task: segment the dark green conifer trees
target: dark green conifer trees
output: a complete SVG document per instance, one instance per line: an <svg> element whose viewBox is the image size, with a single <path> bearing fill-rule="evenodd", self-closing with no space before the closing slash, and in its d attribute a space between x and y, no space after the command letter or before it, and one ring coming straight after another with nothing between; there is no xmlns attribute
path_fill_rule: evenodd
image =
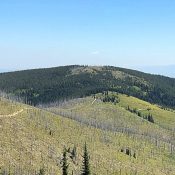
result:
<svg viewBox="0 0 175 175"><path fill-rule="evenodd" d="M68 170L67 157L67 151L68 150L64 149L62 163L62 174L64 175L68 175Z"/></svg>
<svg viewBox="0 0 175 175"><path fill-rule="evenodd" d="M152 115L150 113L148 116L148 121L152 123L154 123L154 120Z"/></svg>
<svg viewBox="0 0 175 175"><path fill-rule="evenodd" d="M84 149L83 162L82 172L81 175L90 175L90 167L89 160L89 156L86 143L85 144Z"/></svg>

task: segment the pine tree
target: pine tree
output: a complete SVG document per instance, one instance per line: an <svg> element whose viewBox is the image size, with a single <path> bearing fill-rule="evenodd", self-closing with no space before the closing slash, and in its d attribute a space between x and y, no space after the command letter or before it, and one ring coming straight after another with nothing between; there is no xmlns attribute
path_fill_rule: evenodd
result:
<svg viewBox="0 0 175 175"><path fill-rule="evenodd" d="M64 149L62 163L62 174L64 175L68 175L68 170L67 157L67 153L66 149Z"/></svg>
<svg viewBox="0 0 175 175"><path fill-rule="evenodd" d="M45 174L45 170L46 169L42 168L39 170L39 174L37 175L44 175Z"/></svg>
<svg viewBox="0 0 175 175"><path fill-rule="evenodd" d="M148 121L154 123L154 120L152 115L150 113L148 116Z"/></svg>
<svg viewBox="0 0 175 175"><path fill-rule="evenodd" d="M74 147L70 153L71 153L70 157L74 162L75 163L77 153L75 145Z"/></svg>
<svg viewBox="0 0 175 175"><path fill-rule="evenodd" d="M81 175L90 175L90 167L89 160L89 156L86 143L85 144L84 149L83 162L82 172Z"/></svg>

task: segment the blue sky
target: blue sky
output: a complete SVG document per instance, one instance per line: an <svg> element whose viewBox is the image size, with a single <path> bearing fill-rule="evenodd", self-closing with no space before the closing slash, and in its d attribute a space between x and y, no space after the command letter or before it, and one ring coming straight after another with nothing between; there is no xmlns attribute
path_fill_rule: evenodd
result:
<svg viewBox="0 0 175 175"><path fill-rule="evenodd" d="M74 64L103 65L110 65L135 68L140 67L170 65L175 65L175 0L0 0L0 68L4 70L36 68L41 67L47 67Z"/></svg>

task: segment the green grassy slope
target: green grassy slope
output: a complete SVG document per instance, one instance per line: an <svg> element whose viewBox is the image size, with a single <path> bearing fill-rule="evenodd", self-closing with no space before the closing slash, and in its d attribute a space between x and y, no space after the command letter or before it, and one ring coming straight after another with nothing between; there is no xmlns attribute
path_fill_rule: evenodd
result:
<svg viewBox="0 0 175 175"><path fill-rule="evenodd" d="M22 71L7 73L0 74L0 90L7 92L8 94L12 94L16 96L22 97L26 103L35 105L41 103L50 103L50 102L62 99L68 99L78 97L83 97L100 92L107 90L115 91L118 92L134 96L141 99L157 104L174 108L175 106L175 79L166 77L142 73L142 72L120 68L108 66L99 67L95 66L82 66L74 65L72 66L65 66L53 68L43 69L39 69Z"/></svg>
<svg viewBox="0 0 175 175"><path fill-rule="evenodd" d="M75 175L80 173L82 158L83 146L86 141L90 155L90 161L92 174L102 175L103 174L152 174L160 175L167 174L175 174L175 163L174 150L172 146L173 143L168 143L163 137L169 138L173 137L171 132L154 124L150 123L139 118L135 115L131 114L118 104L116 105L108 103L104 103L97 100L92 104L94 100L91 96L84 99L75 100L59 107L59 110L62 110L62 115L64 116L77 113L72 117L74 120L39 109L29 106L17 103L11 103L1 98L0 105L1 116L0 117L0 163L1 171L9 172L19 174L37 174L40 168L44 168L47 175L48 174L61 174L61 166L60 162L62 154L63 148L73 148L75 145L77 149L77 157L73 162L69 157L69 172L73 171ZM7 117L9 113L9 109L11 109L10 114L23 109L23 112L16 114L15 116ZM145 132L149 134L155 132L159 137L155 139L155 136L149 137L145 134L141 135ZM121 149L125 152L128 148L131 152L131 156L126 155ZM119 126L124 129L115 130ZM104 120L108 124L104 126ZM75 121L75 118L80 121ZM133 157L134 153L136 158Z"/></svg>
<svg viewBox="0 0 175 175"><path fill-rule="evenodd" d="M134 97L129 97L125 95L119 95L120 100L121 98L119 105L125 108L127 108L128 104L131 108L136 108L142 112L143 114L147 114L150 113L154 116L155 122L156 124L161 126L162 127L173 131L174 133L175 125L175 111L171 109L165 108L165 109L160 106L156 105L153 105L147 102L141 100Z"/></svg>
<svg viewBox="0 0 175 175"><path fill-rule="evenodd" d="M75 120L80 122L80 123L99 128L103 130L108 131L115 133L120 133L125 134L130 137L139 141L146 140L157 147L167 147L164 145L167 145L170 152L174 150L174 132L173 123L175 119L174 111L170 111L164 110L157 106L143 101L133 97L126 96L121 94L117 95L120 99L120 103L115 105L111 103L104 103L99 99L103 98L103 95L99 94L95 96L97 99L94 103L94 99L91 97L80 99L72 100L58 106L52 107L47 109L53 112ZM155 122L154 124L149 122L141 117L136 116L138 115L133 114L126 110L126 109L129 104L131 108L135 108L141 111L145 115L150 112L153 115Z"/></svg>
<svg viewBox="0 0 175 175"><path fill-rule="evenodd" d="M175 114L173 110L170 111L162 109L156 105L153 105L147 102L141 100L134 97L113 93L111 93L110 95L119 97L120 101L119 103L115 105L112 103L103 103L101 100L104 96L101 94L96 95L97 100L94 103L94 99L92 97L88 97L83 99L69 101L63 105L61 105L54 107L50 107L48 110L53 112L73 119L89 125L108 130L113 131L124 132L128 132L137 135L145 135L149 138L153 138L162 140L166 140L168 142L174 142L174 132ZM154 124L149 122L142 117L141 117L126 110L129 105L131 109L136 109L143 115L152 114L154 119Z"/></svg>

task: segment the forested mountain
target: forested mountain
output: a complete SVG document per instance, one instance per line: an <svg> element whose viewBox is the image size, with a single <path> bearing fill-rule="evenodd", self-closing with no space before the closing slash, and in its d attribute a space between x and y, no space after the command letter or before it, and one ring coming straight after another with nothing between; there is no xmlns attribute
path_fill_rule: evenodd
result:
<svg viewBox="0 0 175 175"><path fill-rule="evenodd" d="M82 97L104 91L108 90L126 94L134 96L152 103L154 103L173 108L175 107L175 79L157 75L153 75L133 70L109 66L98 67L94 66L83 66L74 65L70 66L65 66L52 68L42 69L26 70L0 74L0 90L5 92L16 96L21 97L28 103L34 105L41 103L49 103L57 100L74 98L77 97Z"/></svg>

